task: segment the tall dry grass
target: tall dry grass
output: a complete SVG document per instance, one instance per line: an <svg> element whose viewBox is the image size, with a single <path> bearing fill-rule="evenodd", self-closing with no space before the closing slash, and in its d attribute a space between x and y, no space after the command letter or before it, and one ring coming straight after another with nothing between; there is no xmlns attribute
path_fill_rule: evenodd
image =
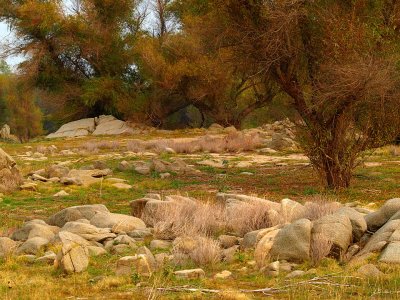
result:
<svg viewBox="0 0 400 300"><path fill-rule="evenodd" d="M232 133L226 136L204 136L193 139L167 139L147 141L137 140L132 140L127 142L127 150L134 152L143 152L147 150L158 152L165 152L168 147L175 152L188 154L200 152L217 153L229 152L250 151L262 146L262 141L258 134L245 134L241 132L235 132L237 133Z"/></svg>

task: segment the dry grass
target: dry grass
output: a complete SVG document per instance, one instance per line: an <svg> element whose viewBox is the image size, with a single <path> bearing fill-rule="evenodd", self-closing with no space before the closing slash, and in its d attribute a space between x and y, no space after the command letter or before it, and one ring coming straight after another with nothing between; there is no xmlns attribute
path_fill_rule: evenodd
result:
<svg viewBox="0 0 400 300"><path fill-rule="evenodd" d="M261 146L262 142L260 138L257 134L245 134L241 132L235 132L237 133L232 133L226 136L204 136L193 139L165 139L148 141L134 140L128 141L126 150L138 153L148 150L159 152L165 152L167 147L173 150L177 153L188 154L200 152L215 153L232 152L247 151L251 151Z"/></svg>
<svg viewBox="0 0 400 300"><path fill-rule="evenodd" d="M328 199L324 197L319 196L312 199L313 200L304 204L305 209L304 213L298 216L298 219L304 218L308 219L312 221L316 220L326 215L332 214L336 211L341 207L340 203L331 201Z"/></svg>
<svg viewBox="0 0 400 300"><path fill-rule="evenodd" d="M81 146L81 149L83 149L91 153L98 153L100 149L101 150L116 150L120 148L121 146L119 142L117 141L88 141Z"/></svg>
<svg viewBox="0 0 400 300"><path fill-rule="evenodd" d="M209 202L202 202L194 200L184 201L167 206L163 206L151 216L144 216L144 221L150 223L154 224L154 232L157 237L190 235L195 236L201 235L208 236L214 235L224 230L225 222L225 211L223 207ZM151 217L151 221L147 219Z"/></svg>
<svg viewBox="0 0 400 300"><path fill-rule="evenodd" d="M390 145L389 151L390 155L395 156L400 156L400 146L398 146L392 145L391 147Z"/></svg>
<svg viewBox="0 0 400 300"><path fill-rule="evenodd" d="M0 192L4 193L8 193L17 190L18 188L22 183L23 179L19 172L16 168L12 168L14 169L4 169L0 171Z"/></svg>
<svg viewBox="0 0 400 300"><path fill-rule="evenodd" d="M234 232L238 234L243 235L251 231L272 227L286 222L281 215L275 211L271 209L269 205L261 202L262 201L256 201L252 202L246 202L240 203L234 206L234 208L229 210L228 223L228 227Z"/></svg>
<svg viewBox="0 0 400 300"><path fill-rule="evenodd" d="M209 237L203 236L187 236L182 238L182 242L174 245L173 252L174 257L178 258L177 263L184 264L189 259L197 265L195 266L212 266L216 264L221 261L221 248L219 242ZM189 247L186 246L185 243L190 243Z"/></svg>
<svg viewBox="0 0 400 300"><path fill-rule="evenodd" d="M332 247L332 242L322 234L314 234L311 241L311 247L310 252L311 260L314 265L318 265L320 263L322 259L329 255L330 252Z"/></svg>

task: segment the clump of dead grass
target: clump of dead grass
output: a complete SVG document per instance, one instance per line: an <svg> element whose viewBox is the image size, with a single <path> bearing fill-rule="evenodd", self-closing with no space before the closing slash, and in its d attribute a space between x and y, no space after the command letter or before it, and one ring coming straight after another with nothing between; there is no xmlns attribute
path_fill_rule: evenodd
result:
<svg viewBox="0 0 400 300"><path fill-rule="evenodd" d="M171 149L176 153L183 153L188 154L200 152L215 153L232 152L251 151L261 146L262 142L258 134L247 134L240 132L234 132L236 133L231 133L225 136L212 136L208 135L192 139L165 139L148 141L132 140L127 142L127 150L138 153L149 150L161 153L166 151L167 148Z"/></svg>
<svg viewBox="0 0 400 300"><path fill-rule="evenodd" d="M224 207L210 202L203 202L189 199L178 202L174 202L169 205L161 206L150 216L143 216L145 222L154 224L154 231L156 236L161 237L170 236L177 237L175 236L189 235L196 236L200 235L209 236L215 235L224 230L225 223L225 214Z"/></svg>
<svg viewBox="0 0 400 300"><path fill-rule="evenodd" d="M285 223L285 221L280 214L279 214L274 210L272 210L268 203L264 203L261 201L253 201L251 202L243 202L235 205L234 208L229 210L228 224L228 228L232 231L238 234L243 235L246 233L257 230L272 227L281 224Z"/></svg>
<svg viewBox="0 0 400 300"><path fill-rule="evenodd" d="M192 261L197 266L212 266L216 264L221 261L222 256L221 247L218 241L212 238L204 236L200 236L190 237L187 236L182 239L184 244L189 243L184 241L189 238L190 247L187 247L179 245L174 246L172 251L174 256L178 259L177 263L182 264L187 263L188 260Z"/></svg>
<svg viewBox="0 0 400 300"><path fill-rule="evenodd" d="M309 219L309 220L313 221L318 219L326 215L332 214L336 211L341 207L341 203L335 202L325 197L321 196L316 196L318 197L315 197L304 205L305 211L301 214L299 214L298 219L303 218Z"/></svg>

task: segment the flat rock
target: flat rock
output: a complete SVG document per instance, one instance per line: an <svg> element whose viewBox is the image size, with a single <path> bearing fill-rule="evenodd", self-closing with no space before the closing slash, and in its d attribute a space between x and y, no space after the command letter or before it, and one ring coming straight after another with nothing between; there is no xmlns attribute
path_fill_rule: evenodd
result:
<svg viewBox="0 0 400 300"><path fill-rule="evenodd" d="M376 231L381 227L395 214L399 211L400 211L400 198L396 198L386 201L385 203L379 210L366 215L365 218L368 228L368 230L372 231Z"/></svg>
<svg viewBox="0 0 400 300"><path fill-rule="evenodd" d="M83 119L67 123L62 126L54 133L48 135L47 138L49 139L54 138L71 137L86 136L93 132L95 129L95 119L93 118L86 118L88 119Z"/></svg>
<svg viewBox="0 0 400 300"><path fill-rule="evenodd" d="M30 239L29 239L20 246L18 248L16 251L16 254L29 254L36 255L42 248L48 244L49 244L49 240L39 237L35 237Z"/></svg>
<svg viewBox="0 0 400 300"><path fill-rule="evenodd" d="M197 269L191 269L178 271L174 272L174 275L179 278L188 279L200 279L205 277L205 271L199 268Z"/></svg>
<svg viewBox="0 0 400 300"><path fill-rule="evenodd" d="M125 232L123 233L131 232L138 229L145 229L146 227L145 223L141 219L131 216L120 214L111 213L103 212L98 212L94 217L90 219L90 223L95 226L101 228L111 228L111 232L118 233Z"/></svg>
<svg viewBox="0 0 400 300"><path fill-rule="evenodd" d="M111 233L111 230L107 228L98 228L90 224L87 224L79 222L67 222L61 229L61 231L67 231L76 234L89 241L93 241L100 242L108 238L114 238L116 235L113 233Z"/></svg>

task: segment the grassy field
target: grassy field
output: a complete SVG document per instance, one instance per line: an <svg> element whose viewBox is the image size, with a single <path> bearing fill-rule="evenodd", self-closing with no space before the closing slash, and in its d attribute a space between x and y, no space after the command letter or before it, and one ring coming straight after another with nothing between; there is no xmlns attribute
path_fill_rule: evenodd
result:
<svg viewBox="0 0 400 300"><path fill-rule="evenodd" d="M389 147L379 150L368 156L365 164L357 168L351 189L337 192L326 191L317 175L310 166L299 160L254 164L241 168L234 167L236 162L251 160L252 153L217 157L209 154L191 155L163 154L158 158L169 160L179 156L202 172L188 175L178 173L162 180L156 172L146 176L132 172L120 172L116 168L122 160L128 160L126 146L128 139L107 137L49 141L40 139L27 144L1 144L2 148L16 159L22 175L43 168L53 163L70 161L68 168L79 168L99 160L105 162L114 172L113 177L126 179L134 188L130 190L119 190L108 184L98 184L86 188L75 186L66 187L60 184L40 183L36 192L18 191L3 197L0 203L0 232L6 233L22 224L26 220L35 218L44 219L64 208L72 205L103 203L113 212L129 213L129 202L150 192L187 195L200 199L214 199L217 192L231 192L258 195L274 201L289 198L303 203L321 197L340 202L359 202L370 207L378 207L385 201L400 195L400 157L393 154L393 149ZM383 264L377 265L386 275L378 279L358 278L356 265L344 265L327 258L317 269L305 263L297 268L310 272L303 278L289 280L283 275L276 278L270 278L262 274L251 264L253 252L238 253L233 263L222 263L206 268L206 279L191 281L177 280L172 273L177 267L169 266L159 271L150 278L135 275L122 277L115 276L115 263L121 255L109 255L91 259L89 269L82 274L66 276L55 270L53 266L23 261L13 258L0 261L0 299L260 299L266 296L276 299L348 299L383 298L390 299L399 297L400 268ZM58 150L55 155L48 155L47 161L27 161L21 155L28 151L36 152L41 146L57 145ZM198 166L196 162L211 158L224 159L226 167L220 168ZM191 137L199 132L179 131L172 133L155 133L145 139L160 137ZM223 270L231 270L233 277L223 280L214 280L213 275ZM92 149L100 142L114 142L113 149ZM74 149L87 150L75 155L60 155L59 150ZM63 198L54 198L54 194L63 189L71 195ZM149 160L151 156L129 156L130 160ZM175 291L161 291L156 288L181 287ZM191 287L200 290L188 292L182 287ZM245 290L254 290L272 288L263 292L250 292ZM203 292L199 289L208 289L221 291ZM290 153L278 153L277 157L286 156ZM250 171L252 176L241 174Z"/></svg>

